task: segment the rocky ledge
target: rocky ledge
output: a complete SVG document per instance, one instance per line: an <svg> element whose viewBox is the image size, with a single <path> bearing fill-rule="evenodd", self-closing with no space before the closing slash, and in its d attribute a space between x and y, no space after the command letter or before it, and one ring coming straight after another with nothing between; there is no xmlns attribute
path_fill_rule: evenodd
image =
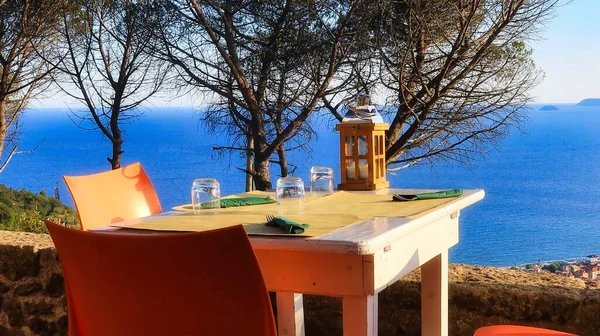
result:
<svg viewBox="0 0 600 336"><path fill-rule="evenodd" d="M600 336L600 321L597 317L600 307L600 290L577 279L570 279L551 274L531 274L516 270L454 264L450 268L449 309L450 335L472 335L476 327L493 324L515 324L536 326L561 330L588 336ZM49 236L43 235L0 231L0 336L67 335L66 304L59 264ZM379 325L380 335L420 335L420 272L416 271L379 293ZM337 298L305 296L306 335L342 335L341 299Z"/></svg>

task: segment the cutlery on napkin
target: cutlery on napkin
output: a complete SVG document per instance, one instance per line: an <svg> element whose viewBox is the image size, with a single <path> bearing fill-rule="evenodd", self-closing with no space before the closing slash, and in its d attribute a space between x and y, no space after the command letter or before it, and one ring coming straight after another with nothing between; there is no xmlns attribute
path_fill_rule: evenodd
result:
<svg viewBox="0 0 600 336"><path fill-rule="evenodd" d="M242 206L257 205L275 203L276 201L269 197L240 197L238 198L225 198L220 200L220 207L223 208L235 207ZM212 202L201 203L202 208L212 208Z"/></svg>
<svg viewBox="0 0 600 336"><path fill-rule="evenodd" d="M300 234L304 233L309 226L308 224L301 224L281 216L271 216L269 215L265 224L266 226L275 227L279 227L283 229L290 234Z"/></svg>
<svg viewBox="0 0 600 336"><path fill-rule="evenodd" d="M461 196L464 192L460 189L449 189L451 190L446 190L435 192L430 192L414 194L397 194L393 195L393 201L397 201L401 202L406 201L422 200L431 199L448 198Z"/></svg>

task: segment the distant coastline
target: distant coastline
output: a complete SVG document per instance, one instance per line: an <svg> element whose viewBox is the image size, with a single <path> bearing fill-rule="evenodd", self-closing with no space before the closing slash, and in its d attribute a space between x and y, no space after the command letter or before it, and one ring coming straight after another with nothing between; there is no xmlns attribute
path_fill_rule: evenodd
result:
<svg viewBox="0 0 600 336"><path fill-rule="evenodd" d="M591 255L579 257L567 258L563 259L541 260L541 259L536 262L532 262L524 263L514 264L510 266L499 266L500 268L513 269L517 268L518 269L525 269L529 268L528 266L538 265L542 266L547 265L558 263L562 264L585 263L589 263L591 259L590 260L590 256L598 257L594 254Z"/></svg>
<svg viewBox="0 0 600 336"><path fill-rule="evenodd" d="M582 100L574 106L600 106L600 98L587 98Z"/></svg>
<svg viewBox="0 0 600 336"><path fill-rule="evenodd" d="M576 278L581 279L588 284L593 283L597 286L597 281L600 281L600 257L594 253L585 257L560 260L547 261L543 262L540 260L536 263L516 265L507 268L524 271L530 273L551 273L570 278Z"/></svg>

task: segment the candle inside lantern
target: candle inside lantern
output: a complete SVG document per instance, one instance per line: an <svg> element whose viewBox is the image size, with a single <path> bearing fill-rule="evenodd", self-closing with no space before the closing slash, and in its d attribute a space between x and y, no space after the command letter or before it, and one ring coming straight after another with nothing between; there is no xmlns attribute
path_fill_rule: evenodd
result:
<svg viewBox="0 0 600 336"><path fill-rule="evenodd" d="M359 168L359 179L367 179L368 175L368 165L360 165ZM355 179L355 167L352 163L352 165L347 166L346 171L348 180L349 179Z"/></svg>

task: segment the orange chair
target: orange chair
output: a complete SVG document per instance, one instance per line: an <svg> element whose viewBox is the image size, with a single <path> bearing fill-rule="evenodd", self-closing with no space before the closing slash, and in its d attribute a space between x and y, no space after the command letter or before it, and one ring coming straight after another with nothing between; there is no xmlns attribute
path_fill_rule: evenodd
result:
<svg viewBox="0 0 600 336"><path fill-rule="evenodd" d="M578 336L573 334L557 331L545 329L530 327L510 325L497 325L495 326L489 326L480 328L476 330L474 336L530 336L541 336L545 335L552 336L550 335L556 336L560 335L567 336Z"/></svg>
<svg viewBox="0 0 600 336"><path fill-rule="evenodd" d="M80 221L81 230L87 230L92 228L106 226L112 223L148 216L162 212L160 201L152 184L139 162L118 169L84 176L63 176L76 206Z"/></svg>
<svg viewBox="0 0 600 336"><path fill-rule="evenodd" d="M55 244L63 271L67 297L70 336L107 336L222 335L277 336L275 322L268 293L257 260L242 225L204 232L151 235L143 235L89 232L70 229L46 220L45 223Z"/></svg>

